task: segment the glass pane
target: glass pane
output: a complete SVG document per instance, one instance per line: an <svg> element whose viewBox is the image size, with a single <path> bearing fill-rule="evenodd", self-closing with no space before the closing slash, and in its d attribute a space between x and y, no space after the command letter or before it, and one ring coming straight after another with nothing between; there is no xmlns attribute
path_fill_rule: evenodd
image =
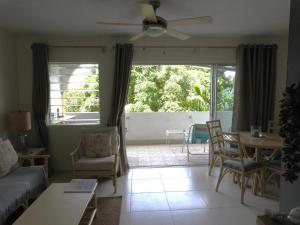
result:
<svg viewBox="0 0 300 225"><path fill-rule="evenodd" d="M223 131L231 131L232 121L233 102L234 100L234 84L236 71L235 66L227 65L218 65L217 68L217 78L216 90L217 88L216 97L216 108L217 110L216 115L217 119L220 119L222 124Z"/></svg>
<svg viewBox="0 0 300 225"><path fill-rule="evenodd" d="M184 165L199 165L208 162L208 145L205 138L199 137L199 129L195 128L197 135L192 136L192 130L189 138L189 129L192 124L205 124L209 118L211 87L211 73L212 69L210 65L133 65L131 72L125 118L127 144L132 144L141 143L151 146L143 154L131 146L127 149L128 158L130 166L144 166L153 165L157 166ZM192 160L187 160L186 140L190 140L189 145L189 150L195 155L191 156ZM151 147L155 143L167 143L158 150L155 146ZM164 152L168 153L167 157Z"/></svg>
<svg viewBox="0 0 300 225"><path fill-rule="evenodd" d="M99 71L98 64L88 64L56 63L50 63L49 66L50 94L50 119L52 123L61 123L62 120L65 123L71 123L75 122L84 123L98 123L100 117L99 110Z"/></svg>

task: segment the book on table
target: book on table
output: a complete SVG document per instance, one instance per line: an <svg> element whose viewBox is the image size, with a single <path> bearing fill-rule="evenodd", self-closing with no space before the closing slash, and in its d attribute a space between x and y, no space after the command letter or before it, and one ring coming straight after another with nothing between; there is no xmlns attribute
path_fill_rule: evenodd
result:
<svg viewBox="0 0 300 225"><path fill-rule="evenodd" d="M64 193L91 193L94 189L97 184L97 180L95 179L73 179L65 186L64 191Z"/></svg>

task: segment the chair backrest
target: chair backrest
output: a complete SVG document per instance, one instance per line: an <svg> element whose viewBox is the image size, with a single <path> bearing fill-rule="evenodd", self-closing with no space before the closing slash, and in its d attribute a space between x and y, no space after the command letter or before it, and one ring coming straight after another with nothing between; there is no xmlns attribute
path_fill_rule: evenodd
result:
<svg viewBox="0 0 300 225"><path fill-rule="evenodd" d="M244 149L241 144L240 141L240 135L237 133L228 133L224 132L220 135L219 136L219 141L218 139L221 155L222 161L225 159L230 159L238 161L242 162L241 163L242 168L244 168L244 158L246 155ZM239 154L238 158L236 155L232 156L230 154L226 154L225 151L226 148L234 148Z"/></svg>
<svg viewBox="0 0 300 225"><path fill-rule="evenodd" d="M279 134L280 128L279 124L272 120L271 120L267 122L269 123L268 124L267 133L272 134Z"/></svg>
<svg viewBox="0 0 300 225"><path fill-rule="evenodd" d="M222 129L220 120L211 120L213 121L208 121L206 122L208 131L209 141L212 154L217 151L219 151L219 138L221 134L222 136Z"/></svg>
<svg viewBox="0 0 300 225"><path fill-rule="evenodd" d="M110 133L111 135L111 150L112 154L116 154L118 152L120 143L120 139L117 127L100 127L98 128L82 128L81 143L82 146L85 146L87 133L88 134L95 133Z"/></svg>
<svg viewBox="0 0 300 225"><path fill-rule="evenodd" d="M206 124L194 124L190 126L189 131L189 142L192 144L200 143L203 144L207 143L208 139L208 130Z"/></svg>

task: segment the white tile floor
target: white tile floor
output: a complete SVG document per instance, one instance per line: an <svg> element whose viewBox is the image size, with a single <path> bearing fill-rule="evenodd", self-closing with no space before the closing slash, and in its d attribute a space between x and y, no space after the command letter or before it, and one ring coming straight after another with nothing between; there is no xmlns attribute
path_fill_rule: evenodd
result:
<svg viewBox="0 0 300 225"><path fill-rule="evenodd" d="M209 177L207 165L199 167L185 167L163 168L139 168L130 170L129 174L118 179L118 192L114 195L123 195L120 225L223 225L256 225L256 216L263 213L265 208L270 209L274 211L278 211L278 201L267 199L260 196L255 196L247 189L245 196L245 205L240 205L240 191L237 185L233 184L230 175L226 175L220 187L220 192L216 193L214 189L217 181L218 170L217 168L213 176ZM97 191L97 196L112 196L113 189L111 180L104 180L100 185Z"/></svg>

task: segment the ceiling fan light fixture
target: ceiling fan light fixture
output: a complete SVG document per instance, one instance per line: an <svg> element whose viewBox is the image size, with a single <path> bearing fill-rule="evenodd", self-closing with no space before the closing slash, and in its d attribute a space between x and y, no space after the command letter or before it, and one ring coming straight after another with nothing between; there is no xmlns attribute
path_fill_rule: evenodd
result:
<svg viewBox="0 0 300 225"><path fill-rule="evenodd" d="M166 28L162 26L158 25L151 25L150 27L149 25L145 31L148 36L153 37L158 37L165 33L166 32Z"/></svg>

